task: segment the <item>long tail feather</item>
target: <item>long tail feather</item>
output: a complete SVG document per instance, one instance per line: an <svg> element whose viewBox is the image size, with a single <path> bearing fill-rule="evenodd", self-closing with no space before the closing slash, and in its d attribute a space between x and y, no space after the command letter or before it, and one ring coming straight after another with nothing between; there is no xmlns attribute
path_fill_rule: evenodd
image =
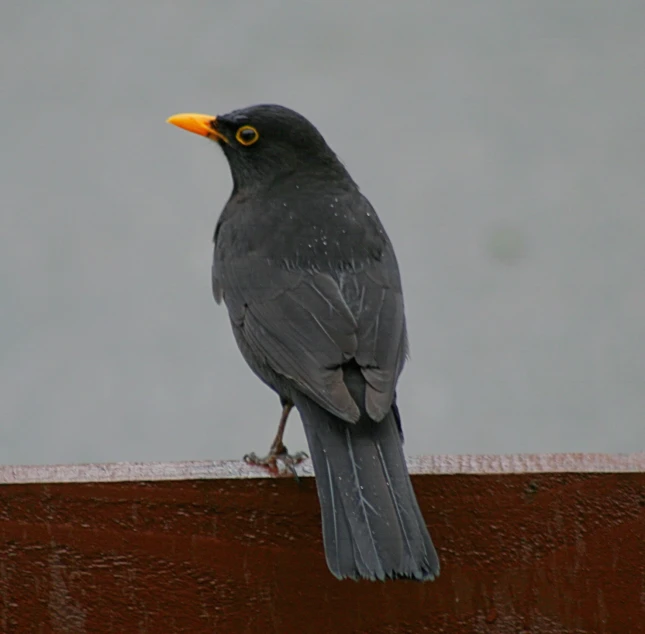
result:
<svg viewBox="0 0 645 634"><path fill-rule="evenodd" d="M332 415L302 394L294 402L302 418L314 466L321 509L325 550L328 565L333 574L339 578L383 580L389 578L434 579L439 573L439 562L412 487L404 457L398 415L394 407L383 420L376 422L363 415L357 423L348 423Z"/></svg>

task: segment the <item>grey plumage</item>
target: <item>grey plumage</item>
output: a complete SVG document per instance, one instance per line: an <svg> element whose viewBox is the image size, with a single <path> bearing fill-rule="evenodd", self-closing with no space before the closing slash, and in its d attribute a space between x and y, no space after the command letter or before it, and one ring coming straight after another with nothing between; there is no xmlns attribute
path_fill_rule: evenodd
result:
<svg viewBox="0 0 645 634"><path fill-rule="evenodd" d="M439 573L438 559L414 494L405 464L395 388L406 358L407 342L402 288L395 254L378 216L316 129L299 114L277 106L257 106L216 118L217 138L229 161L235 189L220 217L214 236L213 291L216 301L225 303L239 348L252 370L281 397L283 403L293 403L301 414L315 470L322 514L325 549L330 570L338 577L377 579L395 578L432 579ZM259 140L249 148L235 143L236 129L249 124L259 131Z"/></svg>

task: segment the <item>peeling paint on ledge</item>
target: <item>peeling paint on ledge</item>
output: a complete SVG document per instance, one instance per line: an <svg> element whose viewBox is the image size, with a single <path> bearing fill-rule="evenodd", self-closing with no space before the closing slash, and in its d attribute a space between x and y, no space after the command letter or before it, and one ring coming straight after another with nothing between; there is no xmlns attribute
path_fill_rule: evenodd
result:
<svg viewBox="0 0 645 634"><path fill-rule="evenodd" d="M210 461L90 464L16 466L0 466L0 484L155 481L210 479L227 479L272 478L264 469L246 464L242 461ZM407 458L411 475L451 475L557 473L628 473L645 472L645 452L628 454L591 454L573 453L549 454L473 455L440 455ZM313 477L312 463L308 460L297 467L298 476Z"/></svg>

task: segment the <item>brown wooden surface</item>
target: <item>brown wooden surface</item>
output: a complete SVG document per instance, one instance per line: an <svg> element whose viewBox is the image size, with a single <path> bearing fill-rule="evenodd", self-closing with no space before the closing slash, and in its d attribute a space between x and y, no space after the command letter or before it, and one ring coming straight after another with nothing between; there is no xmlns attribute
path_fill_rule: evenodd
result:
<svg viewBox="0 0 645 634"><path fill-rule="evenodd" d="M236 462L216 463L82 465L58 467L3 467L0 472L0 632L118 633L129 634L272 632L379 633L437 632L456 633L574 632L580 634L645 632L645 453L621 456L588 455L435 457L410 461L414 485L442 560L442 575L436 583L336 581L327 571L322 550L318 505L310 465L304 465L300 485L291 478L268 478L260 471Z"/></svg>

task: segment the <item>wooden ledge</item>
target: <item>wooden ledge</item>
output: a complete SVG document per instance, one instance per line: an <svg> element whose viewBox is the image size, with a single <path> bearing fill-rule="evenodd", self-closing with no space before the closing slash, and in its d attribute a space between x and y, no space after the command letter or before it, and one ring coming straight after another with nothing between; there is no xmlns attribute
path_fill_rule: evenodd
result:
<svg viewBox="0 0 645 634"><path fill-rule="evenodd" d="M271 478L265 469L248 465L242 461L189 461L179 462L128 463L15 466L0 466L0 484L153 481L210 479ZM470 455L446 455L411 457L407 460L411 475L474 475L544 473L598 473L645 472L645 452L628 454L595 454L573 453L548 454ZM311 461L307 460L297 467L299 477L314 477Z"/></svg>
<svg viewBox="0 0 645 634"><path fill-rule="evenodd" d="M318 502L309 462L302 465L300 483L289 477L273 478L241 462L216 462L0 467L0 633L96 634L249 633L467 633L639 634L645 627L645 453L624 455L435 456L409 460L413 483L442 561L442 574L435 583L338 581L329 574L323 556Z"/></svg>

